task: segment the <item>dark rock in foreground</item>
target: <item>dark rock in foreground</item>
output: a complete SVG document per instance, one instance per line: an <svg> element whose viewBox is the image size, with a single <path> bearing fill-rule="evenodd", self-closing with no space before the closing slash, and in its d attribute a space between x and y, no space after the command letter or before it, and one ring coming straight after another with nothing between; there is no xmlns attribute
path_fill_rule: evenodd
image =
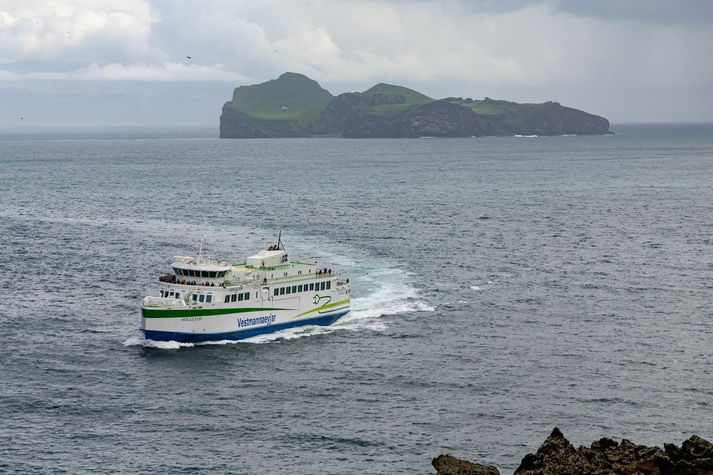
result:
<svg viewBox="0 0 713 475"><path fill-rule="evenodd" d="M555 428L535 454L529 454L524 457L514 473L518 475L556 475L560 474L581 475L604 475L609 474L632 475L696 475L713 474L713 444L702 438L695 435L684 441L681 447L671 444L665 444L663 448L638 445L624 439L619 443L606 437L592 443L590 447L583 446L576 448L567 440L559 429ZM442 455L431 461L439 475L495 474L500 473L493 467L475 464L446 455Z"/></svg>
<svg viewBox="0 0 713 475"><path fill-rule="evenodd" d="M439 475L499 475L499 472L496 467L477 464L468 461L462 460L446 454L447 455L440 455L432 460L432 464Z"/></svg>

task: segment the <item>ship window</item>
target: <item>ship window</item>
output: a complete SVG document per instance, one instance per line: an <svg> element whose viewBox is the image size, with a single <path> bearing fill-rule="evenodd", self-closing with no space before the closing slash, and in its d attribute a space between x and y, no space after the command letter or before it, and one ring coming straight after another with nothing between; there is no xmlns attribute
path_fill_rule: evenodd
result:
<svg viewBox="0 0 713 475"><path fill-rule="evenodd" d="M192 295L192 299L194 302L197 301L197 296L198 295L194 294Z"/></svg>
<svg viewBox="0 0 713 475"><path fill-rule="evenodd" d="M285 288L280 288L279 291L279 295L284 295L285 293Z"/></svg>
<svg viewBox="0 0 713 475"><path fill-rule="evenodd" d="M216 278L217 276L217 272L215 271L211 271L210 274L210 278Z"/></svg>
<svg viewBox="0 0 713 475"><path fill-rule="evenodd" d="M331 281L327 281L326 285L326 289L329 290L331 287Z"/></svg>
<svg viewBox="0 0 713 475"><path fill-rule="evenodd" d="M292 286L292 292L295 293L297 292L297 286Z"/></svg>
<svg viewBox="0 0 713 475"><path fill-rule="evenodd" d="M187 269L185 270L186 274L187 275L192 277L194 276L193 271L194 270Z"/></svg>
<svg viewBox="0 0 713 475"><path fill-rule="evenodd" d="M303 288L303 286L302 285L298 285L298 292L302 292Z"/></svg>
<svg viewBox="0 0 713 475"><path fill-rule="evenodd" d="M205 295L202 294L198 296L198 301L200 302L204 302L205 300Z"/></svg>
<svg viewBox="0 0 713 475"><path fill-rule="evenodd" d="M175 267L173 268L174 272L178 275L181 275L181 269L179 268L175 268Z"/></svg>
<svg viewBox="0 0 713 475"><path fill-rule="evenodd" d="M245 296L244 299L244 300L248 300L249 298L249 294L250 296L249 292L247 292L243 295Z"/></svg>
<svg viewBox="0 0 713 475"><path fill-rule="evenodd" d="M208 295L206 295L206 303L211 303L212 301L212 295L210 294Z"/></svg>
<svg viewBox="0 0 713 475"><path fill-rule="evenodd" d="M237 299L238 301L242 301L243 299L243 298L242 294L235 294L237 295Z"/></svg>
<svg viewBox="0 0 713 475"><path fill-rule="evenodd" d="M176 292L175 294L175 298L178 298L176 299L180 298L180 293Z"/></svg>
<svg viewBox="0 0 713 475"><path fill-rule="evenodd" d="M279 290L278 288L274 288L273 291L273 296L277 296L278 294L278 290Z"/></svg>
<svg viewBox="0 0 713 475"><path fill-rule="evenodd" d="M302 272L300 269L298 272L298 275L301 275L302 273Z"/></svg>
<svg viewBox="0 0 713 475"><path fill-rule="evenodd" d="M229 303L230 301L230 295L226 295L224 301L225 303Z"/></svg>
<svg viewBox="0 0 713 475"><path fill-rule="evenodd" d="M286 294L289 294L287 295L291 294L291 287L286 287Z"/></svg>
<svg viewBox="0 0 713 475"><path fill-rule="evenodd" d="M164 290L160 290L160 295L163 299L164 295Z"/></svg>
<svg viewBox="0 0 713 475"><path fill-rule="evenodd" d="M310 283L309 288L310 291L313 291L314 289L314 283Z"/></svg>
<svg viewBox="0 0 713 475"><path fill-rule="evenodd" d="M237 294L232 294L231 297L231 302L236 302L237 300Z"/></svg>
<svg viewBox="0 0 713 475"><path fill-rule="evenodd" d="M321 282L320 286L320 290L325 290L325 285L327 284L323 281L324 282Z"/></svg>
<svg viewBox="0 0 713 475"><path fill-rule="evenodd" d="M172 291L170 291L168 296L171 297L175 296L174 295L174 292Z"/></svg>

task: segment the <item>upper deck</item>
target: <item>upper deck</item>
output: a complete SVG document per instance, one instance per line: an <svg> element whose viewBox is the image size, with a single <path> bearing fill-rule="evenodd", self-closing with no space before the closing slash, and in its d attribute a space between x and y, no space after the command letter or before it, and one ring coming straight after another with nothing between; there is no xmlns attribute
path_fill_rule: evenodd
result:
<svg viewBox="0 0 713 475"><path fill-rule="evenodd" d="M333 277L331 269L325 268L318 269L316 262L290 261L286 250L277 244L248 257L243 263L230 263L203 256L200 248L196 257L175 256L172 265L174 273L162 276L159 280L168 284L219 287L228 288L247 285L257 286L312 279L319 279Z"/></svg>

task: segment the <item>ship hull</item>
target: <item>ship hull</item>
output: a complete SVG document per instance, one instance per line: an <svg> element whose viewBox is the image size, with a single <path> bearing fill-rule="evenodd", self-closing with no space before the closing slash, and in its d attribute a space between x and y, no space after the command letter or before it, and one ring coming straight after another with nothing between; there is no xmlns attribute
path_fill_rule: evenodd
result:
<svg viewBox="0 0 713 475"><path fill-rule="evenodd" d="M141 329L146 340L161 341L174 341L184 343L195 343L212 341L239 340L301 326L316 325L324 326L330 325L349 312L349 303L345 301L330 309L326 308L318 308L306 313L312 314L295 318L293 312L273 309L268 310L214 315L164 317L160 314L144 312Z"/></svg>
<svg viewBox="0 0 713 475"><path fill-rule="evenodd" d="M144 336L146 340L161 341L175 341L181 343L196 343L214 341L221 341L230 340L235 341L242 340L256 336L267 334L295 327L312 325L325 326L330 325L350 311L346 310L334 314L301 320L274 324L265 326L232 332L216 333L191 333L149 330L144 330Z"/></svg>

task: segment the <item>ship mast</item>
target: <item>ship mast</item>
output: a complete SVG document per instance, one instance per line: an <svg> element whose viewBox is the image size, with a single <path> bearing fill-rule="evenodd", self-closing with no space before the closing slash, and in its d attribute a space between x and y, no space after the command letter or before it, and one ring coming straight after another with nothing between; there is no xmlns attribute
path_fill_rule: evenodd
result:
<svg viewBox="0 0 713 475"><path fill-rule="evenodd" d="M196 258L197 263L201 263L203 261L202 254L202 249L205 242L205 237L203 234L200 239L196 241L198 245L198 252Z"/></svg>
<svg viewBox="0 0 713 475"><path fill-rule="evenodd" d="M284 250L285 250L284 246L281 241L281 230L280 230L278 235L278 239L277 248L278 250L282 248Z"/></svg>

